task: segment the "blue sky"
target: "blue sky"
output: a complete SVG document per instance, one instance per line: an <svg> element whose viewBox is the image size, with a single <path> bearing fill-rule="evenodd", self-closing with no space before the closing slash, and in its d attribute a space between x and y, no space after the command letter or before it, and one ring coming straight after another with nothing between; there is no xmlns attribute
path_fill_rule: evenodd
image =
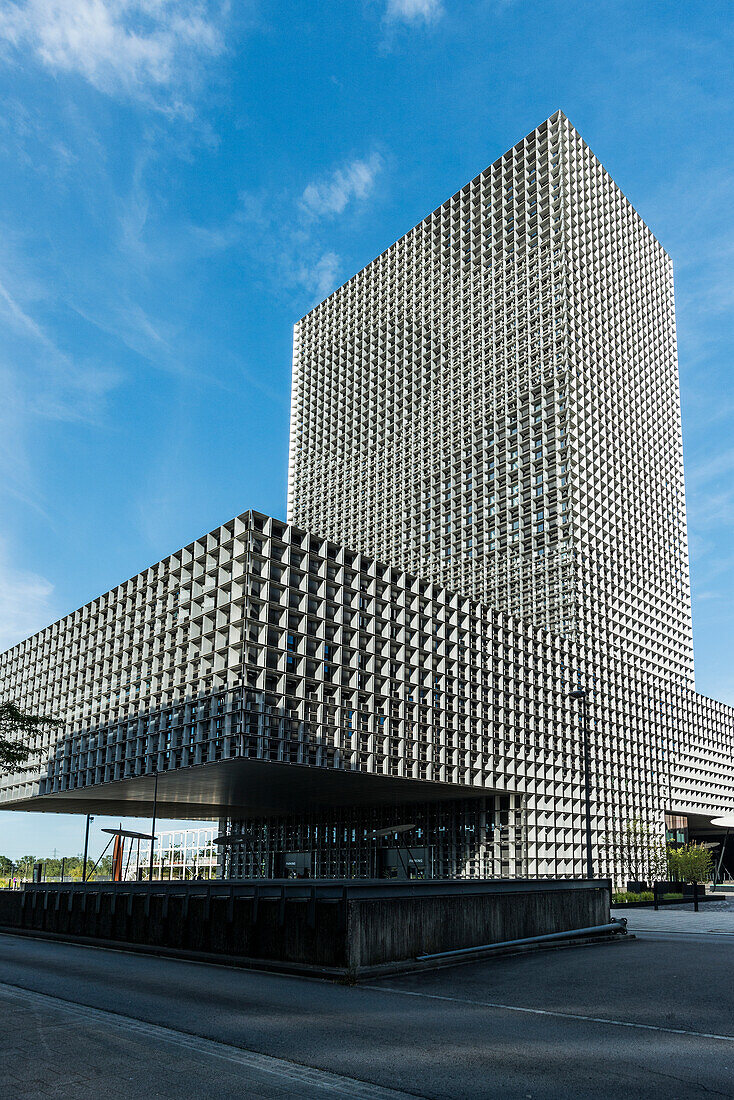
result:
<svg viewBox="0 0 734 1100"><path fill-rule="evenodd" d="M248 507L284 516L292 323L559 106L568 114L675 261L698 688L734 704L734 388L732 384L734 35L731 4L536 2L529 0L236 0L0 0L0 649L13 643ZM82 820L0 814L0 853L81 847Z"/></svg>

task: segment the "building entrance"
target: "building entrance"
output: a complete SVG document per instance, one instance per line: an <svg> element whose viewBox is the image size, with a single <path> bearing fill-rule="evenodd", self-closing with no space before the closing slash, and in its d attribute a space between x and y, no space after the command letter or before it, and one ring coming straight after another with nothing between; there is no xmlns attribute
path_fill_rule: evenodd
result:
<svg viewBox="0 0 734 1100"><path fill-rule="evenodd" d="M396 848L379 848L377 852L377 876L382 879L407 880L420 880L432 877L431 856L430 850L424 847Z"/></svg>
<svg viewBox="0 0 734 1100"><path fill-rule="evenodd" d="M276 854L275 865L275 878L300 879L312 877L312 852L282 852Z"/></svg>

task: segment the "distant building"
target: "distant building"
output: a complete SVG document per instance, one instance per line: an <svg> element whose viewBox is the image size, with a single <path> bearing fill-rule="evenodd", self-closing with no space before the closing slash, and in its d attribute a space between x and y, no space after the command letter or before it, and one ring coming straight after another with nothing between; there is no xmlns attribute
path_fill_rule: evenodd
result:
<svg viewBox="0 0 734 1100"><path fill-rule="evenodd" d="M219 851L214 841L218 831L212 826L204 828L167 831L157 833L153 847L153 880L171 881L209 879L217 878ZM131 847L130 854L132 858L126 865L125 878L130 879L148 878L150 867L150 841L141 841L139 852L135 846Z"/></svg>

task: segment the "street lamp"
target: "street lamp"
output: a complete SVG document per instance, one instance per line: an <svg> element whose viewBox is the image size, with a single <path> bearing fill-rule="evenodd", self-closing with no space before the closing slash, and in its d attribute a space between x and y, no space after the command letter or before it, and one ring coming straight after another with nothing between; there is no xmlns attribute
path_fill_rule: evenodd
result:
<svg viewBox="0 0 734 1100"><path fill-rule="evenodd" d="M82 875L82 883L86 882L87 874L88 845L89 839L90 822L95 819L92 815L87 814L86 823L85 838L83 862Z"/></svg>
<svg viewBox="0 0 734 1100"><path fill-rule="evenodd" d="M586 870L588 879L593 879L591 824L590 783L590 754L589 733L587 715L587 708L588 698L586 690L580 688L569 693L569 699L581 701L584 764L585 806L586 836Z"/></svg>

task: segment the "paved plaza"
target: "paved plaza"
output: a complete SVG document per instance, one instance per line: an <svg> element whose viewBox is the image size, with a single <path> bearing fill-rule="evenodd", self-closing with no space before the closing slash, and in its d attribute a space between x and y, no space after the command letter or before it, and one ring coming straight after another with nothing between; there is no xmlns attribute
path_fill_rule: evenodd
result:
<svg viewBox="0 0 734 1100"><path fill-rule="evenodd" d="M734 937L734 895L714 901L701 903L697 913L691 904L662 907L657 911L653 908L621 908L612 910L613 917L623 917L627 919L629 931L634 933L657 932L688 934L708 934Z"/></svg>
<svg viewBox="0 0 734 1100"><path fill-rule="evenodd" d="M636 911L630 923L641 928L660 922L629 941L507 957L353 986L0 934L0 1010L6 1023L0 1048L6 1094L16 1100L99 1100L99 1096L123 1096L128 1100L226 1100L237 1098L428 1098L597 1098L734 1096L734 935L717 933L713 914L692 914ZM690 923L682 932L661 928L674 920Z"/></svg>

